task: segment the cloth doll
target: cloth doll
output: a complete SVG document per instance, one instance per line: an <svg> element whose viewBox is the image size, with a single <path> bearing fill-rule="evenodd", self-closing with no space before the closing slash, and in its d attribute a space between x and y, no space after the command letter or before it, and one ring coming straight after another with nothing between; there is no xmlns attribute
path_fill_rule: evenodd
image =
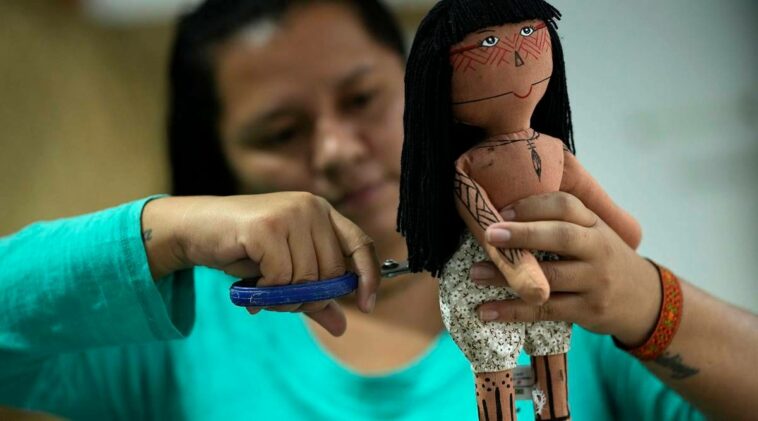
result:
<svg viewBox="0 0 758 421"><path fill-rule="evenodd" d="M511 285L523 285L522 300L539 305L549 299L549 286L537 260L571 258L535 251L496 248L487 244L483 235L489 225L503 220L499 211L518 200L533 195L561 190L577 197L634 248L639 244L640 230L636 221L615 204L575 158L562 49L555 24L561 13L542 0L443 0L436 4L422 22L415 37L407 65L401 191L398 226L407 241L410 267L413 271L427 270L440 278L440 301L443 320L455 341L471 363L476 379L476 394L480 420L514 420L514 387L511 374L522 346L530 354L536 382L533 392L537 419L570 419L567 397L566 353L569 349L571 326L563 322L515 323L483 323L475 310L483 302L518 298L510 288L477 286L470 281L469 271L473 263L490 259Z"/></svg>

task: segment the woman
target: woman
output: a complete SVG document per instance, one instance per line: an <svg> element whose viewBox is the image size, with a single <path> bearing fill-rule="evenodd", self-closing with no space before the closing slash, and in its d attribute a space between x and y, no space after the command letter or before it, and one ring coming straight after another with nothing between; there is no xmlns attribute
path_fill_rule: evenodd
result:
<svg viewBox="0 0 758 421"><path fill-rule="evenodd" d="M184 241L177 259L172 256L176 237L170 228L152 263L140 252L143 241L133 238L142 202L115 213L130 238L114 230L109 242L125 243L134 254L125 256L119 271L112 267L80 291L76 302L46 301L45 289L74 285L65 274L27 271L28 279L3 290L34 294L42 305L14 308L13 318L3 311L0 403L44 410L73 418L312 419L476 419L468 364L441 327L435 280L421 274L384 282L372 316L360 313L371 308L371 283L361 292L360 305L343 302L349 328L339 340L296 316L263 311L252 317L229 304L227 287L235 278L214 270L174 271L187 263L181 255L231 237L221 234L213 222L242 203L212 203L206 198L166 198L150 201L144 210L145 244L149 254L162 223L208 234ZM403 239L394 231L401 136L403 53L398 31L381 7L370 1L208 1L180 22L172 61L171 136L176 194L221 194L303 190L324 197L373 239L378 258L404 258ZM570 196L552 195L524 200L503 215L508 222L488 231L494 246L542 249L579 256L582 265L569 273L547 273L550 281L577 292L577 303L550 302L538 309L521 303L491 303L481 307L482 318L525 321L550 318L572 321L630 344L642 342L657 316L656 273L592 214ZM748 400L734 394L756 388L737 374L749 358L738 351L755 344L751 318L685 285L687 312L671 349L670 367L688 366L699 372L677 381L665 366L649 365L662 379L701 408L718 413L744 414ZM572 408L575 419L698 417L693 408L610 342L610 338L577 329L571 360ZM278 276L302 281L324 277L316 250L340 248L332 242L331 246L308 247L317 256L291 258L311 263ZM334 229L337 240L356 247L366 243L348 226ZM485 263L473 273L480 282L502 283ZM301 239L288 212L288 230L279 230L278 238ZM99 305L115 291L124 299L104 313ZM68 259L97 255L97 250L67 250ZM308 206L308 215L332 214L325 204ZM97 262L88 262L77 275L90 280ZM144 282L146 267L166 268L153 270L157 286ZM63 257L46 253L50 268L58 268ZM225 265L195 257L191 264ZM322 321L336 335L344 326ZM78 334L69 330L71 320L81 321ZM10 239L27 251L22 234ZM86 225L104 221L96 215L83 220ZM716 325L709 314L718 310L722 324ZM357 238L345 240L340 231L352 231Z"/></svg>
<svg viewBox="0 0 758 421"><path fill-rule="evenodd" d="M374 239L379 259L405 257L404 241L395 231L402 125L402 81L404 52L399 34L371 2L262 2L210 1L180 24L173 59L171 137L176 194L217 194L290 190L305 190L324 197ZM594 331L612 335L628 346L643 342L656 320L661 301L656 270L622 243L607 226L572 197L551 195L517 204L513 220L565 220L571 224L499 224L490 230L494 245L549 250L583 258L564 272L548 274L561 290L578 292L571 301L554 300L539 308L518 303L492 303L479 308L486 319L525 321L555 319L575 322ZM410 363L428 367L418 356L440 349L433 346L441 329L435 281L425 276L410 276L383 283L375 314L367 318L346 307L350 329L338 340L315 330L316 339L337 361L363 373L386 372ZM685 303L698 315L684 322L667 359L648 365L672 386L707 409L731 399L731 392L713 395L713 376L722 377L724 367L711 367L711 341L696 333L709 324L709 308L719 304L685 284ZM486 282L500 282L489 265L481 265L477 275ZM651 410L650 396L639 395L638 411ZM686 373L690 369L700 373L680 380L671 380L671 373ZM573 355L598 354L581 350L581 338L575 340ZM739 330L748 326L735 311L735 323L726 323ZM748 356L727 370L734 379ZM619 409L636 400L617 395ZM620 386L646 388L649 394L658 388L637 383ZM209 50L215 51L214 61L197 60ZM634 362L624 359L610 364L634 366ZM213 166L206 174L196 171L200 166ZM456 396L470 399L470 390ZM575 419L583 419L576 404ZM615 369L608 377L620 377ZM430 378L419 381L435 384Z"/></svg>

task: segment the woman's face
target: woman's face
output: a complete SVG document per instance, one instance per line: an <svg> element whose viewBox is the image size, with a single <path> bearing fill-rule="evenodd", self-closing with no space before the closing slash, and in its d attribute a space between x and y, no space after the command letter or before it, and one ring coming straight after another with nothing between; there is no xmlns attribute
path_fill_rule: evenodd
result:
<svg viewBox="0 0 758 421"><path fill-rule="evenodd" d="M375 41L362 26L357 16L346 6L326 3L303 6L292 10L277 22L257 22L221 46L216 53L216 80L221 106L220 131L225 155L243 194L288 190L307 191L325 197L342 213L357 223L371 236L377 239L394 232L399 186L403 101L403 63L398 54Z"/></svg>

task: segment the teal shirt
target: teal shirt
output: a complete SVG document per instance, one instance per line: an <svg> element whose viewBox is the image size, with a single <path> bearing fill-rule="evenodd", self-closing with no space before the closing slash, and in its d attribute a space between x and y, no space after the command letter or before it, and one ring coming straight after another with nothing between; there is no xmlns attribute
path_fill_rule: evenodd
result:
<svg viewBox="0 0 758 421"><path fill-rule="evenodd" d="M211 269L199 268L152 282L141 238L140 215L146 199L90 215L32 225L16 234L0 239L0 405L48 412L75 419L173 419L440 420L477 420L473 378L467 361L446 333L441 333L424 355L410 365L384 375L364 376L344 367L321 348L301 315L264 312L254 317L229 302L228 288L234 279ZM703 419L695 409L646 370L641 364L614 347L610 339L576 327L569 360L569 398L573 419L666 420ZM533 420L531 402L518 401L519 420ZM524 354L520 363L529 363Z"/></svg>

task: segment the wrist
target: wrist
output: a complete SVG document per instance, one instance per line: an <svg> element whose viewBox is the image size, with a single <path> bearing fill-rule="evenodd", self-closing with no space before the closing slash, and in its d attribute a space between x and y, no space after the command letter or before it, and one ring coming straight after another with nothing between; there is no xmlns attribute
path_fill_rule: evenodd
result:
<svg viewBox="0 0 758 421"><path fill-rule="evenodd" d="M644 361L656 359L662 355L672 342L678 330L682 318L683 298L681 284L678 278L666 268L651 262L658 272L662 297L660 307L654 328L642 344L634 347L628 347L616 340L617 346L639 359Z"/></svg>
<svg viewBox="0 0 758 421"><path fill-rule="evenodd" d="M145 249L150 270L155 281L174 272L191 266L183 257L182 249L179 243L177 233L178 225L176 221L181 220L180 206L183 199L172 197L165 197L149 201L144 207L141 218L142 230L142 239Z"/></svg>
<svg viewBox="0 0 758 421"><path fill-rule="evenodd" d="M627 348L635 347L643 344L653 332L657 323L663 298L659 272L655 264L649 260L639 257L639 269L636 277L638 286L642 293L639 299L635 299L631 314L626 314L624 318L626 328L614 333L613 336L617 343Z"/></svg>

